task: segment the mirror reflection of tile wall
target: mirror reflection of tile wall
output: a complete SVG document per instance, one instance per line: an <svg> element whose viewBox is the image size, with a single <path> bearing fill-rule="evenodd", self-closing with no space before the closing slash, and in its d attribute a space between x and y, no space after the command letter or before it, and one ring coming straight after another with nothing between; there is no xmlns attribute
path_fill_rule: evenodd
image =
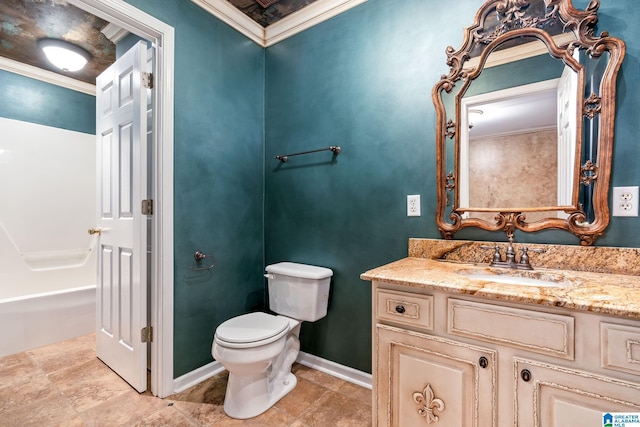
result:
<svg viewBox="0 0 640 427"><path fill-rule="evenodd" d="M551 129L501 136L492 136L471 140L469 150L469 180L470 184L469 195L469 206L474 207L488 207L503 206L523 208L528 207L557 206L557 130ZM552 216L550 212L527 213L527 221L533 221ZM496 214L491 213L474 213L472 217L478 217L492 222Z"/></svg>

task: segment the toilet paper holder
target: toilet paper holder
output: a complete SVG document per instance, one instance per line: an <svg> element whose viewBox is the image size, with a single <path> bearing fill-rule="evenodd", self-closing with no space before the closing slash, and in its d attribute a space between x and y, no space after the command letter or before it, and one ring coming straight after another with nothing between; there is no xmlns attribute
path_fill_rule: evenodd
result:
<svg viewBox="0 0 640 427"><path fill-rule="evenodd" d="M215 260L213 256L212 255L208 255L200 251L196 251L194 254L194 259L196 263L196 267L192 266L188 267L193 271L198 271L209 270L213 268L215 264ZM202 267L199 266L202 261L208 258L212 259L210 265Z"/></svg>

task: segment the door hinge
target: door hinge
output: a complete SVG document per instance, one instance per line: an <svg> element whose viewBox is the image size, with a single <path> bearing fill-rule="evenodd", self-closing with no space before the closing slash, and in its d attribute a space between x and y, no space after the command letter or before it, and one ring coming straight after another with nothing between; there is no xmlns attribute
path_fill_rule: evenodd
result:
<svg viewBox="0 0 640 427"><path fill-rule="evenodd" d="M148 343L153 342L153 328L152 326L148 326L141 329L141 342L144 343Z"/></svg>
<svg viewBox="0 0 640 427"><path fill-rule="evenodd" d="M145 88L152 89L153 87L153 74L144 72L142 74L142 84Z"/></svg>
<svg viewBox="0 0 640 427"><path fill-rule="evenodd" d="M141 210L143 215L152 215L153 213L153 200L151 199L144 199L146 200L142 200L142 205Z"/></svg>

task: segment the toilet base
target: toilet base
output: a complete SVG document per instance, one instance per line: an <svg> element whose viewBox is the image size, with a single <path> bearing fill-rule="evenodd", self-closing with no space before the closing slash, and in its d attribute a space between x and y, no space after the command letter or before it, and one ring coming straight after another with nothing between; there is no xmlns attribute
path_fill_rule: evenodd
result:
<svg viewBox="0 0 640 427"><path fill-rule="evenodd" d="M290 323L290 329L287 336L277 341L253 348L245 348L237 349L224 347L214 340L212 351L214 358L222 363L229 372L227 387L223 408L225 413L232 418L241 419L251 418L259 415L267 410L288 393L296 386L297 380L291 369L299 353L300 344L299 340L300 322L294 319L288 319Z"/></svg>
<svg viewBox="0 0 640 427"><path fill-rule="evenodd" d="M289 372L271 384L272 389L269 393L269 384L268 379L265 375L249 376L236 376L230 373L223 408L225 413L230 417L237 419L246 419L255 417L265 412L277 402L290 392L297 385L297 379L293 373Z"/></svg>

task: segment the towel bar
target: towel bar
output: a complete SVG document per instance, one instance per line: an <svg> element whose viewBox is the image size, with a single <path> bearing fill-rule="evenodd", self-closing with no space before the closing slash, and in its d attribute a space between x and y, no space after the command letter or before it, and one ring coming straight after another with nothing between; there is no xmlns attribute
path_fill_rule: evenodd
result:
<svg viewBox="0 0 640 427"><path fill-rule="evenodd" d="M283 163L287 162L289 156L290 157L300 155L313 153L323 151L332 151L334 155L338 155L341 151L341 147L339 146L330 146L330 147L319 149L295 153L283 155L277 155L276 154L275 159L279 160Z"/></svg>

